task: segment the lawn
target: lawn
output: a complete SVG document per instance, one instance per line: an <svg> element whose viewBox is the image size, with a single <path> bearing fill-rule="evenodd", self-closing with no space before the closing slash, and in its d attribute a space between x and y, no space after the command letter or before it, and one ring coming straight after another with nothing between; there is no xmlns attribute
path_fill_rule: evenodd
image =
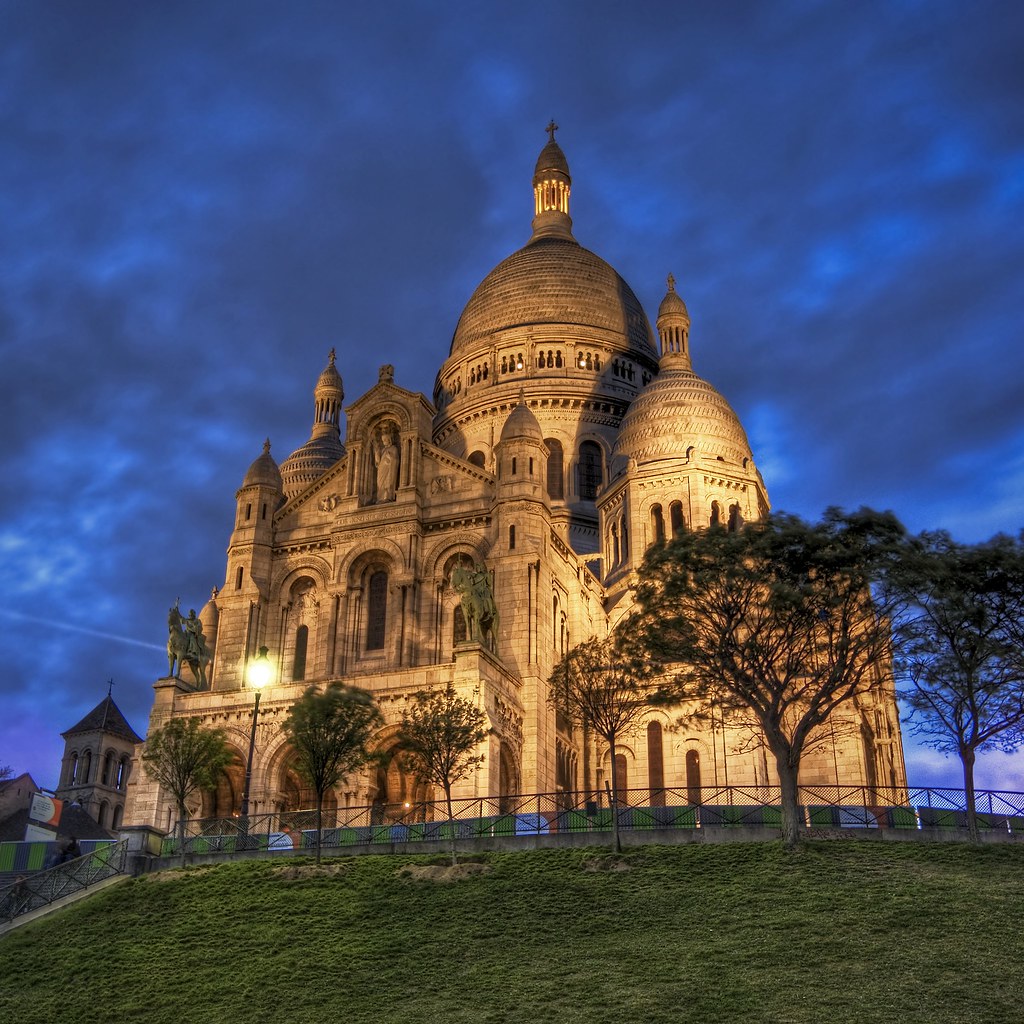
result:
<svg viewBox="0 0 1024 1024"><path fill-rule="evenodd" d="M399 868L430 858L351 857L331 861L333 876L285 878L281 861L256 861L171 872L127 882L0 939L0 1019L26 1024L113 1022L346 1022L711 1022L928 1022L1006 1022L1024 1019L1024 846L853 842L813 842L793 856L776 843L647 847L624 853L620 871L602 850L555 850L485 855L490 872L448 883L401 878Z"/></svg>

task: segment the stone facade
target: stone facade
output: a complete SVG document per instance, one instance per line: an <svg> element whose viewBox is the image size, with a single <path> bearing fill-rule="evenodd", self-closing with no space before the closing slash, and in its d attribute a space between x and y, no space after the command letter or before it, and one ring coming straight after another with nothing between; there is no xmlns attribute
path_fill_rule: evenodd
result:
<svg viewBox="0 0 1024 1024"><path fill-rule="evenodd" d="M239 811L254 697L243 681L261 645L269 649L276 677L262 696L251 785L251 813L311 807L312 797L292 770L280 723L307 685L340 679L373 692L387 722L375 741L382 763L338 787L338 806L380 805L383 813L428 795L402 772L394 755L397 726L414 693L449 684L485 711L490 725L482 768L459 788L463 797L598 788L608 774L607 752L564 728L547 702L549 673L571 645L606 633L630 608L632 583L647 546L676 532L718 522L731 529L766 514L770 502L741 424L724 398L690 368L688 314L672 283L659 311L657 340L638 299L614 269L574 240L569 212L571 177L553 132L535 167L533 237L485 277L465 308L430 399L395 383L392 367L382 367L378 384L348 407L341 435L342 382L333 353L315 386L311 440L278 466L266 444L239 488L224 581L200 615L213 660L206 690L172 678L158 680L150 730L179 715L227 729L238 758L217 792L205 795L196 813L231 814ZM629 789L771 784L773 772L761 745L737 723L700 724L675 711L658 711L620 746ZM881 678L876 692L810 753L803 772L808 783L902 785L905 780L892 682ZM493 638L469 637L451 574L458 566L485 568L498 610ZM173 812L164 795L138 771L131 787L130 821L168 826Z"/></svg>

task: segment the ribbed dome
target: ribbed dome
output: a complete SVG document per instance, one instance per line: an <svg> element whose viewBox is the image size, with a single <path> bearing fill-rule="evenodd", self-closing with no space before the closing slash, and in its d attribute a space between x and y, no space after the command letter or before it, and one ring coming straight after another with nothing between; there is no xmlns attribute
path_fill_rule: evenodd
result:
<svg viewBox="0 0 1024 1024"><path fill-rule="evenodd" d="M540 153L535 166L534 178L535 182L544 172L553 170L558 171L568 177L570 176L567 160L561 148L556 141L552 138L544 147Z"/></svg>
<svg viewBox="0 0 1024 1024"><path fill-rule="evenodd" d="M477 342L502 329L545 324L599 328L620 334L623 344L648 356L656 356L651 327L639 301L629 286L609 264L568 237L539 237L500 263L481 282L465 307L453 337L451 355L467 351Z"/></svg>
<svg viewBox="0 0 1024 1024"><path fill-rule="evenodd" d="M315 391L327 388L336 389L343 392L343 382L340 374L336 368L335 363L335 351L333 348L330 353L328 364L319 376L316 386Z"/></svg>
<svg viewBox="0 0 1024 1024"><path fill-rule="evenodd" d="M539 422L534 414L522 400L509 415L502 428L500 435L500 442L505 442L515 439L528 439L543 443L543 433Z"/></svg>
<svg viewBox="0 0 1024 1024"><path fill-rule="evenodd" d="M284 492L288 498L292 498L338 462L345 455L345 447L336 434L328 433L313 437L293 453L282 463L281 472Z"/></svg>
<svg viewBox="0 0 1024 1024"><path fill-rule="evenodd" d="M250 466L245 475L242 486L268 486L282 492L282 478L281 473L274 459L270 454L270 443L269 439L264 442L263 452Z"/></svg>
<svg viewBox="0 0 1024 1024"><path fill-rule="evenodd" d="M614 450L614 456L636 459L637 465L685 457L688 448L693 447L703 457L720 457L727 462L740 465L752 458L749 442L737 416L723 396L690 369L672 368L663 370L631 404L624 418Z"/></svg>

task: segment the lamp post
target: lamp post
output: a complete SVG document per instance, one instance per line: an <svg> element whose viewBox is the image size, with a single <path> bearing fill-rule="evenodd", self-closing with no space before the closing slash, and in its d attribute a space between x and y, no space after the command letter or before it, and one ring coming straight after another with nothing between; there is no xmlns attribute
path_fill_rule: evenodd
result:
<svg viewBox="0 0 1024 1024"><path fill-rule="evenodd" d="M270 683L273 673L273 667L268 657L268 648L262 645L257 656L249 665L246 674L247 682L255 691L255 696L243 794L241 805L241 816L245 830L248 831L249 800L255 740L261 693L262 688Z"/></svg>

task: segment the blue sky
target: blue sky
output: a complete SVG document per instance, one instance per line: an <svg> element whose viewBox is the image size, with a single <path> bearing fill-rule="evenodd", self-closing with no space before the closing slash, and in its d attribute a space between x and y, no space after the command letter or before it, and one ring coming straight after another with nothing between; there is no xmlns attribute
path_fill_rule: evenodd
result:
<svg viewBox="0 0 1024 1024"><path fill-rule="evenodd" d="M222 577L236 489L267 434L280 460L309 437L313 384L334 345L350 402L375 383L379 364L393 362L398 384L430 394L462 307L484 274L529 237L532 167L553 116L572 171L575 237L614 265L654 316L670 270L691 312L694 367L725 394L744 422L775 507L816 518L827 505L890 507L914 530L943 527L965 542L1024 527L1024 359L1020 311L1024 253L1024 7L1018 3L582 3L550 4L118 3L7 3L0 11L0 327L4 389L0 443L0 626L8 642L0 684L0 761L54 786L65 730L102 698L112 677L115 699L139 731L145 731L155 677L163 673L168 605L201 606ZM957 765L907 743L912 782L956 784ZM1024 757L983 761L979 785L1024 790Z"/></svg>

